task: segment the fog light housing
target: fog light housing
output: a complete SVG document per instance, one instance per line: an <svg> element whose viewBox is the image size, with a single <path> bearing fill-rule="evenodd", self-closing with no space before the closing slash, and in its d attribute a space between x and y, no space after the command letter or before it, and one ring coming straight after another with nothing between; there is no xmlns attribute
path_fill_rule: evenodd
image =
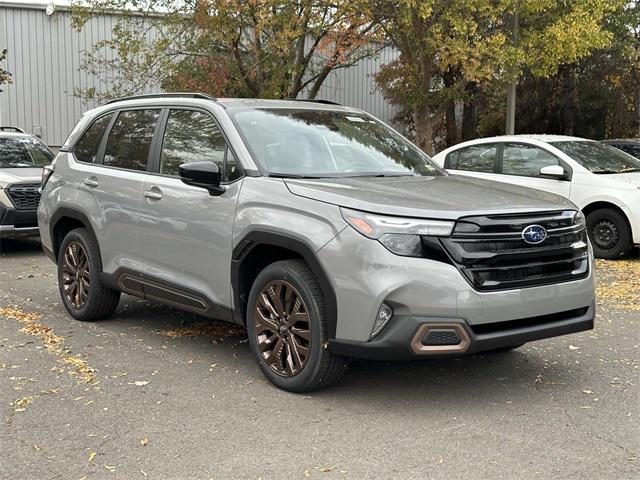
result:
<svg viewBox="0 0 640 480"><path fill-rule="evenodd" d="M372 331L370 338L375 337L386 325L393 316L393 310L389 306L382 302L375 319Z"/></svg>

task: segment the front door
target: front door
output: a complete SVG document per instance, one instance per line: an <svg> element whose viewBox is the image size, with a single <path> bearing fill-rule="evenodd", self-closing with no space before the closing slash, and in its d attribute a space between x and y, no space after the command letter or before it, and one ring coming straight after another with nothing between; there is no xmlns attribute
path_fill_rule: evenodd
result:
<svg viewBox="0 0 640 480"><path fill-rule="evenodd" d="M234 156L214 118L208 112L186 109L171 109L168 113L162 142L159 146L156 164L157 173L148 176L143 189L143 214L141 222L141 239L147 280L159 280L161 285L178 287L183 292L194 292L194 301L199 303L201 294L216 306L231 307L230 269L232 250L232 232L236 205L241 183L241 174ZM181 163L210 161L218 164L227 191L218 196L212 196L206 189L185 185L178 176L178 167ZM173 294L168 287L167 294Z"/></svg>
<svg viewBox="0 0 640 480"><path fill-rule="evenodd" d="M571 182L565 179L545 178L540 175L540 169L547 166L558 165L563 166L561 161L553 154L537 146L524 143L503 143L500 174L495 176L496 180L532 188L560 195L569 198L571 191Z"/></svg>

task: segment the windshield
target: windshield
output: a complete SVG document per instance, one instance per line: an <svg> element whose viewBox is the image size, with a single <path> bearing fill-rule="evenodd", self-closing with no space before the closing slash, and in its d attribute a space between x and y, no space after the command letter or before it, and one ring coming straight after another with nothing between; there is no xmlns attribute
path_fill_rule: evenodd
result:
<svg viewBox="0 0 640 480"><path fill-rule="evenodd" d="M640 171L640 160L616 148L599 142L591 141L563 141L559 142L552 142L552 145L565 153L584 167L596 174L614 174Z"/></svg>
<svg viewBox="0 0 640 480"><path fill-rule="evenodd" d="M53 160L54 156L52 152L43 144L38 140L32 137L26 136L17 136L15 137L0 137L0 168L35 168L42 167L49 164Z"/></svg>
<svg viewBox="0 0 640 480"><path fill-rule="evenodd" d="M271 176L316 178L321 177L442 175L441 171L429 161L429 157L389 128L365 115L339 112L301 109L254 109L231 112L232 117L255 160Z"/></svg>

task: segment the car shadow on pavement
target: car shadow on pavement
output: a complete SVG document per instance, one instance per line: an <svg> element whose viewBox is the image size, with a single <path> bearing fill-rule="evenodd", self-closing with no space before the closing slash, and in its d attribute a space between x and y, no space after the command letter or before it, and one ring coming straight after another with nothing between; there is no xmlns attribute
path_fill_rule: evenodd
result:
<svg viewBox="0 0 640 480"><path fill-rule="evenodd" d="M565 370L564 362L548 362L549 352L538 342L534 347L526 345L512 352L479 354L452 358L393 362L354 360L343 379L331 388L310 393L313 398L332 400L350 399L373 408L388 408L400 402L426 404L434 402L461 406L479 400L486 403L509 403L511 399L526 398L539 389L543 374L563 384L575 382ZM124 297L114 319L100 322L100 326L119 334L135 331L136 335L172 343L172 353L182 358L199 360L203 365L215 362L241 370L237 384L255 383L267 395L293 395L277 389L264 380L248 344L244 330L228 323L211 320L155 303Z"/></svg>
<svg viewBox="0 0 640 480"><path fill-rule="evenodd" d="M39 238L31 238L27 239L0 239L0 257L22 257L31 256L35 253L42 252L42 248L40 243Z"/></svg>

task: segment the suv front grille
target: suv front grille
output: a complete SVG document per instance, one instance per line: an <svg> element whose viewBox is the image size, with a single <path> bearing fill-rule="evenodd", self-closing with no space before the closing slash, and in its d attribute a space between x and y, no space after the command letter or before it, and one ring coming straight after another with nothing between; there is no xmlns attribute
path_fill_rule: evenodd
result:
<svg viewBox="0 0 640 480"><path fill-rule="evenodd" d="M479 290L496 290L534 286L569 281L586 277L589 273L588 246L586 231L583 223L576 224L574 211L563 211L538 214L482 216L466 217L458 221L451 237L440 240L443 246L454 263L474 287ZM522 231L529 225L538 225L544 227L549 235L541 244L532 245L524 241Z"/></svg>
<svg viewBox="0 0 640 480"><path fill-rule="evenodd" d="M7 191L9 197L18 210L32 210L37 208L40 198L40 193L38 192L39 184L20 184L18 185L12 185Z"/></svg>

